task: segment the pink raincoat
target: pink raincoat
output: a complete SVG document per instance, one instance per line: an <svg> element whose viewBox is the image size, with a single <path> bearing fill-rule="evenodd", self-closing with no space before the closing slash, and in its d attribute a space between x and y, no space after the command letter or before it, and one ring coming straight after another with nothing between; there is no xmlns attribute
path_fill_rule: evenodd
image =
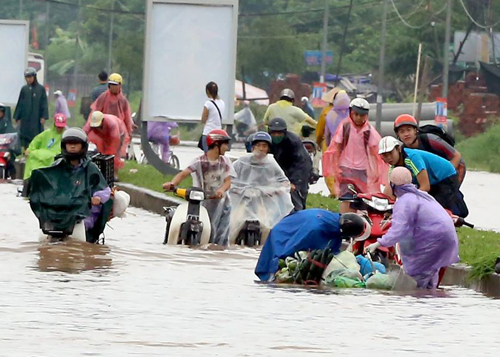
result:
<svg viewBox="0 0 500 357"><path fill-rule="evenodd" d="M99 152L106 155L115 155L114 160L114 166L115 172L124 165L120 158L125 156L127 147L130 140L124 122L114 115L104 114L104 119L101 128L94 128L90 127L90 116L83 129L88 134L88 140L96 145Z"/></svg>
<svg viewBox="0 0 500 357"><path fill-rule="evenodd" d="M325 120L324 138L327 146L329 146L337 128L341 122L345 119L349 117L349 111L350 99L348 95L345 91L340 91L335 97L334 101L334 105L332 109L327 113Z"/></svg>
<svg viewBox="0 0 500 357"><path fill-rule="evenodd" d="M323 173L325 177L334 176L335 180L335 195L340 196L340 184L344 183L353 183L361 193L365 193L380 192L380 185L386 185L387 183L389 165L385 164L378 154L378 145L381 138L375 128L367 122L360 128L356 126L349 116L341 122L336 131L333 139L323 157ZM346 181L344 173L350 170L366 171L366 182L354 179Z"/></svg>
<svg viewBox="0 0 500 357"><path fill-rule="evenodd" d="M97 99L91 106L92 111L100 111L105 114L111 114L117 117L122 120L125 125L129 138L132 136L133 124L130 106L128 101L125 96L121 93L121 89L117 95L111 93L109 89L101 94ZM91 117L92 113L88 116Z"/></svg>

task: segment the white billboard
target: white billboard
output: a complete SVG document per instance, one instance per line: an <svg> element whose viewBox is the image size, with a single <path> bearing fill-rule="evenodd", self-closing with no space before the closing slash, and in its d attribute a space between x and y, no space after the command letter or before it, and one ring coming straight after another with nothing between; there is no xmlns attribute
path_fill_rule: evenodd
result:
<svg viewBox="0 0 500 357"><path fill-rule="evenodd" d="M28 54L29 30L29 21L5 20L0 20L0 42L1 46L0 55L0 102L11 106L16 104L21 89L25 82L23 74L27 66Z"/></svg>
<svg viewBox="0 0 500 357"><path fill-rule="evenodd" d="M204 86L212 80L218 84L220 98L226 103L226 110L222 115L224 124L232 124L233 119L237 32L238 0L148 0L144 68L142 120L159 120L200 121L203 105L207 99Z"/></svg>

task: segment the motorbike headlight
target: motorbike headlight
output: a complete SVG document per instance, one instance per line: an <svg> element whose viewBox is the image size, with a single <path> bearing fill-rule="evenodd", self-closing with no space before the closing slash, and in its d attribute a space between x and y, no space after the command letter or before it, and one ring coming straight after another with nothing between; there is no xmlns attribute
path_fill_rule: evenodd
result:
<svg viewBox="0 0 500 357"><path fill-rule="evenodd" d="M203 201L205 198L205 196L204 192L198 191L191 191L189 194L189 200L198 201Z"/></svg>
<svg viewBox="0 0 500 357"><path fill-rule="evenodd" d="M364 203L378 211L384 212L390 209L389 200L375 197L371 197L373 198L370 200L366 199L362 199Z"/></svg>

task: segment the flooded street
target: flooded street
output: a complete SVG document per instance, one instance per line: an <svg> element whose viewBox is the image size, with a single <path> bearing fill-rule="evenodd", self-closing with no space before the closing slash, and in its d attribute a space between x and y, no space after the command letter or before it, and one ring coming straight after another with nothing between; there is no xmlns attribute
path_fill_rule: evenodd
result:
<svg viewBox="0 0 500 357"><path fill-rule="evenodd" d="M26 201L15 196L16 186L9 184L0 184L0 195L3 208L0 223L0 287L0 356L253 356L358 355L362 353L378 356L390 353L404 354L497 356L500 346L497 330L500 319L500 300L491 299L467 289L449 287L434 296L403 296L364 290L320 290L297 288L281 288L257 283L253 272L258 256L255 250L206 251L163 246L164 220L159 216L133 207L125 220L114 219L106 230L106 246L71 243L39 245L37 222Z"/></svg>

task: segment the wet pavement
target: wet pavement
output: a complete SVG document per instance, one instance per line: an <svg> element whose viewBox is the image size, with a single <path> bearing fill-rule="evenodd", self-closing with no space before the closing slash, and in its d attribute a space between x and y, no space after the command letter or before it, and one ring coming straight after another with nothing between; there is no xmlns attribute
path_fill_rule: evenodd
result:
<svg viewBox="0 0 500 357"><path fill-rule="evenodd" d="M498 334L500 300L491 299L470 290L454 287L429 295L402 295L364 290L326 290L279 287L257 283L253 272L259 252L248 248L223 251L196 250L180 247L163 246L164 221L162 217L139 209L129 208L127 218L112 220L106 230L106 246L95 246L84 243L70 242L49 245L38 243L38 224L26 201L16 196L16 187L11 184L0 184L0 196L3 208L0 220L0 356L272 356L361 355L380 356L389 354L413 356L419 354L432 355L497 356L500 349Z"/></svg>

